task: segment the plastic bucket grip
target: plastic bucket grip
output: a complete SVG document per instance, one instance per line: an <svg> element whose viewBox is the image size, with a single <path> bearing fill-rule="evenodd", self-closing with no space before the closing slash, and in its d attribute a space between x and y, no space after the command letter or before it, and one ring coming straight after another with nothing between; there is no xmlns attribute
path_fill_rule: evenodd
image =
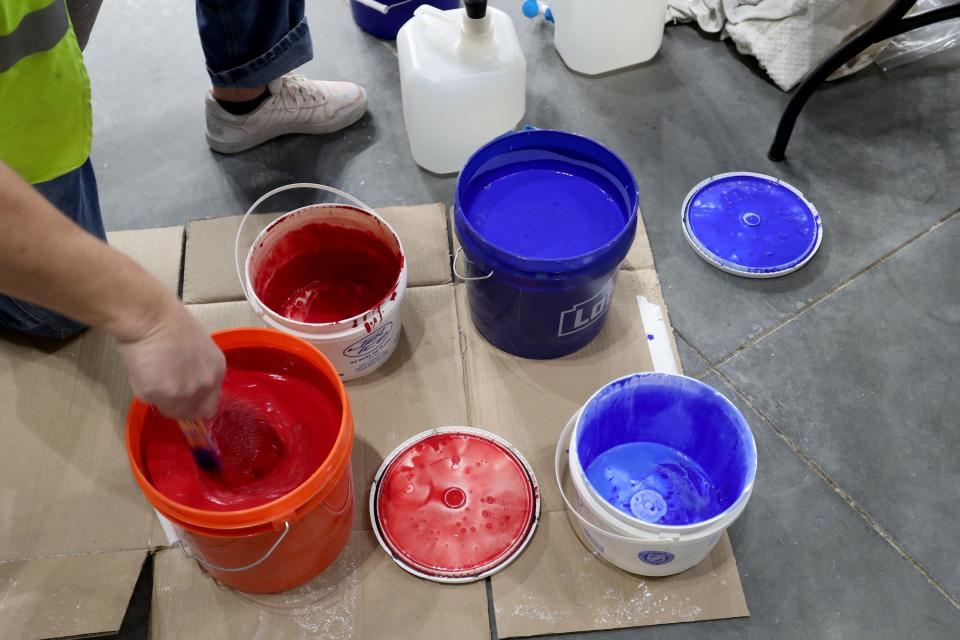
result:
<svg viewBox="0 0 960 640"><path fill-rule="evenodd" d="M379 219L379 214L368 205L351 195L336 188L314 183L295 183L276 188L262 196L254 202L244 215L239 226L235 241L235 266L243 294L257 315L271 327L309 341L313 340L315 336L297 331L289 327L282 327L276 326L260 303L259 299L247 280L244 268L242 266L240 248L243 230L249 217L263 202L279 193L295 189L311 189L334 194L346 200Z"/></svg>

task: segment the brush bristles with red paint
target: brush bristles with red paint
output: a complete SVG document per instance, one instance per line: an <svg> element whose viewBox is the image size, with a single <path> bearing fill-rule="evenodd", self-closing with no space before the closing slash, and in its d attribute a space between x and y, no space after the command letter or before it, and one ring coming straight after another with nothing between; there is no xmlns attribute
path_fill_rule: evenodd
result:
<svg viewBox="0 0 960 640"><path fill-rule="evenodd" d="M177 420L178 424L191 449L195 461L200 468L209 472L218 471L221 467L220 459L215 447L212 442L206 427L202 420L197 419L193 420Z"/></svg>

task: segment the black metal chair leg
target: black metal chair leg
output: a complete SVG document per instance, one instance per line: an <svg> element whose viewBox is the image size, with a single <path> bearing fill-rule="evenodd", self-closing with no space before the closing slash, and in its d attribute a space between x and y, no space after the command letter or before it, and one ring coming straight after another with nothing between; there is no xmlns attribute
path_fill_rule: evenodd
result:
<svg viewBox="0 0 960 640"><path fill-rule="evenodd" d="M936 23L951 19L960 18L960 2L943 6L920 13L912 15L901 20L890 29L883 37L884 39L894 37L901 34Z"/></svg>
<svg viewBox="0 0 960 640"><path fill-rule="evenodd" d="M806 76L793 94L782 115L772 144L768 152L769 159L776 162L784 160L787 147L798 117L808 100L823 81L844 64L874 43L884 39L883 34L888 32L891 26L902 18L917 0L895 0L888 9L859 34L836 49Z"/></svg>

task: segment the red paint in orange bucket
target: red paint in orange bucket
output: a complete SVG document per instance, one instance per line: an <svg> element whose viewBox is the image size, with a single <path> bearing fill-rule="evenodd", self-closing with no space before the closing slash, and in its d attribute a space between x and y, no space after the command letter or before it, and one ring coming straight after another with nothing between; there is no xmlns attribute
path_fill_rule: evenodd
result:
<svg viewBox="0 0 960 640"><path fill-rule="evenodd" d="M303 458L316 467L306 478L279 496L270 495L262 500L238 499L239 508L202 502L210 499L212 482L180 455L174 440L176 424L158 415L151 407L134 399L127 417L127 447L133 475L151 504L177 527L182 541L209 573L226 585L246 592L271 593L287 590L308 581L328 567L345 547L352 527L354 504L349 464L354 428L348 397L336 370L318 350L304 340L268 329L232 329L213 334L214 340L227 357L228 379L237 368L249 368L262 360L271 362L269 375L310 372L302 378L313 382L315 392L323 394L327 410L337 411L333 420L317 420L312 429L328 429L309 442L310 448L320 447L324 455Z"/></svg>

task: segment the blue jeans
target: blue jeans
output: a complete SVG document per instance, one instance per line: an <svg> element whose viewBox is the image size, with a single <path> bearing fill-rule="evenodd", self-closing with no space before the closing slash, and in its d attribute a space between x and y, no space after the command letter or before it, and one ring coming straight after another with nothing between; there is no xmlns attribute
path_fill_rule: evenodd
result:
<svg viewBox="0 0 960 640"><path fill-rule="evenodd" d="M313 53L309 30L304 13L304 0L196 0L196 11L200 37L210 77L214 86L248 88L264 85L312 59Z"/></svg>
<svg viewBox="0 0 960 640"><path fill-rule="evenodd" d="M106 240L99 204L97 186L92 165L89 158L81 167L65 175L46 182L35 184L34 187L54 205L79 225L102 240ZM42 307L6 296L0 295L0 325L25 334L45 337L66 338L86 328L81 324ZM84 277L84 273L77 276Z"/></svg>

